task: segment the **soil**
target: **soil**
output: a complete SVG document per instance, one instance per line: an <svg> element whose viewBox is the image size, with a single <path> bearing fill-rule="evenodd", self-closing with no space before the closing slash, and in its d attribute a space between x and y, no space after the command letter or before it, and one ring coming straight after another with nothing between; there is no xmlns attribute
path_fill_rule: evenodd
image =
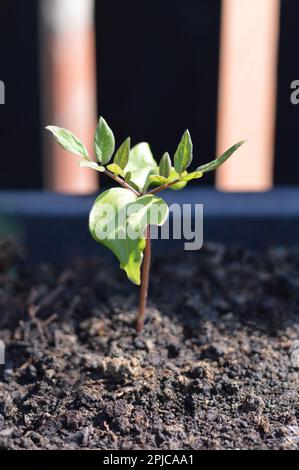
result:
<svg viewBox="0 0 299 470"><path fill-rule="evenodd" d="M99 258L75 260L65 268L43 264L33 269L24 266L0 276L0 337L6 345L6 363L0 369L0 447L7 449L158 449L299 449L299 248L274 248L258 254L238 248L208 244L199 252L185 253L183 257L158 257L153 263L148 314L144 331L138 337L133 329L139 290L131 285L115 264Z"/></svg>

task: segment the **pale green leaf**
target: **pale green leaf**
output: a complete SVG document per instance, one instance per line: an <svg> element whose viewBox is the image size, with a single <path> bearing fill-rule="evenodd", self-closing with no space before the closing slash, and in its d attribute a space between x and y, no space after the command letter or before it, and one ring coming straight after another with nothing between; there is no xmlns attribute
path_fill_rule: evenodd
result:
<svg viewBox="0 0 299 470"><path fill-rule="evenodd" d="M178 180L179 180L176 184L170 186L169 189L174 190L180 190L184 188L187 184L187 182L183 181L180 180L180 175L178 174L174 168L172 168L168 180L172 182ZM183 175L184 177L184 172Z"/></svg>
<svg viewBox="0 0 299 470"><path fill-rule="evenodd" d="M120 263L120 267L124 269L129 279L135 284L140 285L141 279L140 273L144 250L146 244L144 236L144 230L147 224L153 224L162 225L166 220L168 213L168 208L162 199L152 195L148 195L138 198L129 190L122 188L113 188L106 191L98 197L94 204L90 214L89 225L91 233L94 239L110 249L118 259Z"/></svg>
<svg viewBox="0 0 299 470"><path fill-rule="evenodd" d="M169 178L163 177L165 176L155 175L150 175L149 177L149 181L154 184L161 184L159 185L167 184L169 182Z"/></svg>
<svg viewBox="0 0 299 470"><path fill-rule="evenodd" d="M169 189L177 191L183 189L185 186L186 188L187 182L183 181L180 181L170 186Z"/></svg>
<svg viewBox="0 0 299 470"><path fill-rule="evenodd" d="M185 176L182 177L181 180L182 181L188 182L192 180L201 178L203 175L203 173L199 171L195 171L190 173Z"/></svg>
<svg viewBox="0 0 299 470"><path fill-rule="evenodd" d="M190 134L188 130L186 130L181 139L174 157L174 163L175 169L179 175L180 174L181 174L188 168L192 161L193 157L193 146Z"/></svg>
<svg viewBox="0 0 299 470"><path fill-rule="evenodd" d="M130 147L130 137L128 137L119 148L116 153L114 159L114 163L118 165L122 170L126 167L129 159Z"/></svg>
<svg viewBox="0 0 299 470"><path fill-rule="evenodd" d="M156 161L155 161L148 143L140 143L131 149L128 163L125 169L126 171L131 173L130 181L142 192L146 190L149 184L149 175L153 173L158 173L158 167Z"/></svg>
<svg viewBox="0 0 299 470"><path fill-rule="evenodd" d="M105 170L105 168L104 167L99 165L95 162L91 161L84 160L80 161L80 167L84 167L89 168L95 170L99 172L104 172Z"/></svg>
<svg viewBox="0 0 299 470"><path fill-rule="evenodd" d="M90 231L94 239L110 249L118 259L120 263L120 267L124 269L129 279L135 284L140 285L140 270L142 262L145 245L145 240L138 238L134 240L128 238L126 231L126 217L127 205L136 201L137 197L129 190L122 188L113 188L106 191L97 198L90 213L89 224Z"/></svg>
<svg viewBox="0 0 299 470"><path fill-rule="evenodd" d="M106 165L110 160L114 152L115 148L115 139L112 130L111 130L103 117L101 117L98 123L97 129L96 130L94 144L95 152L97 159L102 165Z"/></svg>
<svg viewBox="0 0 299 470"><path fill-rule="evenodd" d="M186 187L187 183L186 181L182 181L177 173L173 168L172 170L169 179L172 181L179 180L178 182L170 186L169 189L177 191L182 189Z"/></svg>
<svg viewBox="0 0 299 470"><path fill-rule="evenodd" d="M222 155L218 158L208 163L198 167L196 170L201 172L204 173L210 172L215 170L233 155L234 152L242 145L247 141L241 141L230 148Z"/></svg>
<svg viewBox="0 0 299 470"><path fill-rule="evenodd" d="M169 209L167 205L163 199L154 195L148 194L138 198L136 202L128 204L128 229L132 232L129 233L138 233L141 237L144 236L146 227L149 225L153 225L162 226L165 222L167 218L169 213Z"/></svg>
<svg viewBox="0 0 299 470"><path fill-rule="evenodd" d="M47 126L46 129L50 131L54 136L57 142L61 147L67 151L79 156L83 156L85 159L89 159L89 155L87 150L85 146L74 134L67 130L56 126Z"/></svg>
<svg viewBox="0 0 299 470"><path fill-rule="evenodd" d="M112 163L107 166L107 169L115 175L118 176L124 176L124 173L122 169L116 163Z"/></svg>
<svg viewBox="0 0 299 470"><path fill-rule="evenodd" d="M177 173L173 167L172 167L168 178L163 177L159 175L150 175L149 178L150 183L156 186L168 184L172 183L177 180L177 183L169 185L169 189L175 190L179 190L184 188L187 184L187 181L182 178L188 174L185 171L182 175L182 177Z"/></svg>
<svg viewBox="0 0 299 470"><path fill-rule="evenodd" d="M168 178L170 174L172 166L171 164L171 160L169 155L167 151L162 157L159 166L159 174L163 177Z"/></svg>

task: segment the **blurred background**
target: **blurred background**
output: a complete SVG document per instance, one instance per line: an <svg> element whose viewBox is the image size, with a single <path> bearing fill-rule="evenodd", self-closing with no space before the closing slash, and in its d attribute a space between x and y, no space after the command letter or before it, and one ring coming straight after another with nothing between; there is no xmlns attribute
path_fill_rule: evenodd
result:
<svg viewBox="0 0 299 470"><path fill-rule="evenodd" d="M209 173L200 184L216 185L220 190L241 191L265 191L276 185L295 185L299 183L299 158L297 154L299 107L290 103L291 82L299 78L299 63L297 56L299 0L130 0L126 2L119 0L0 0L0 79L5 85L5 104L0 106L1 172L0 189L48 189L66 193L87 194L97 191L99 181L92 171L79 169L76 160L55 146L44 130L45 124L56 124L72 130L91 148L97 116L103 115L115 133L118 145L130 134L133 142L149 141L157 160L166 149L173 154L183 131L189 127L194 143L195 165L209 161L238 140L249 139L244 149L215 175Z"/></svg>

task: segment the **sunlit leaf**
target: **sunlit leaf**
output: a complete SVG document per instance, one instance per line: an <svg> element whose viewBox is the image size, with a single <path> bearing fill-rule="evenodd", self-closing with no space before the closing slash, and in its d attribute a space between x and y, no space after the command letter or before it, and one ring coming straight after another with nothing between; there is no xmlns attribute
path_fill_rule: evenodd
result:
<svg viewBox="0 0 299 470"><path fill-rule="evenodd" d="M107 166L107 169L115 175L118 176L124 176L124 173L122 169L116 163L112 163Z"/></svg>
<svg viewBox="0 0 299 470"><path fill-rule="evenodd" d="M180 176L173 167L170 174L170 175L168 179L173 182L174 181L179 180L177 183L170 186L169 189L174 190L180 190L184 188L187 184L187 182L183 181L180 180Z"/></svg>
<svg viewBox="0 0 299 470"><path fill-rule="evenodd" d="M106 191L98 197L94 204L90 214L89 225L91 234L95 240L101 243L112 251L118 259L120 263L120 267L124 269L129 279L134 283L139 285L141 281L140 271L145 247L144 229L149 224L163 225L168 215L168 208L165 202L156 196L152 195L148 195L138 198L129 190L122 188L113 188Z"/></svg>
<svg viewBox="0 0 299 470"><path fill-rule="evenodd" d="M89 155L87 150L85 146L74 134L67 130L56 126L47 126L46 129L50 131L54 136L57 142L61 147L67 151L74 153L75 155L82 156L86 159L89 159Z"/></svg>
<svg viewBox="0 0 299 470"><path fill-rule="evenodd" d="M84 167L89 168L95 170L99 172L104 172L105 170L105 168L104 167L99 165L95 162L85 160L81 160L83 161L80 161L80 167Z"/></svg>
<svg viewBox="0 0 299 470"><path fill-rule="evenodd" d="M166 184L170 182L170 179L159 175L150 175L149 177L149 181L154 184L159 184L161 185Z"/></svg>
<svg viewBox="0 0 299 470"><path fill-rule="evenodd" d="M169 213L169 209L167 205L163 199L154 195L148 194L138 198L134 204L133 203L129 204L128 209L129 216L128 217L128 228L133 232L140 234L141 236L145 234L145 230L148 225L155 225L160 226L164 224L167 218Z"/></svg>
<svg viewBox="0 0 299 470"><path fill-rule="evenodd" d="M184 188L187 184L187 180L184 180L185 172L181 175L183 176L181 178L177 172L176 172L174 168L171 168L170 174L168 178L163 177L159 175L150 175L149 177L150 183L156 186L161 186L166 184L170 184L169 189L175 190L179 190ZM171 184L175 182L176 181L178 181L174 184Z"/></svg>
<svg viewBox="0 0 299 470"><path fill-rule="evenodd" d="M115 139L112 130L111 130L103 117L101 117L98 123L97 129L96 130L94 144L95 152L97 159L102 165L106 165L110 160L114 152L115 148Z"/></svg>
<svg viewBox="0 0 299 470"><path fill-rule="evenodd" d="M137 197L129 190L122 188L112 188L101 194L96 200L90 213L89 224L90 231L94 239L110 249L118 259L120 263L120 267L125 270L128 277L132 282L138 285L140 284L140 271L145 245L145 239L140 239L132 240L126 237L126 213L128 204L136 201Z"/></svg>
<svg viewBox="0 0 299 470"><path fill-rule="evenodd" d="M195 171L190 173L185 176L182 177L181 180L182 181L188 182L192 180L201 178L203 175L203 173L199 171Z"/></svg>
<svg viewBox="0 0 299 470"><path fill-rule="evenodd" d="M162 157L159 166L159 174L163 177L168 178L170 174L172 166L171 164L171 160L169 155L167 151Z"/></svg>
<svg viewBox="0 0 299 470"><path fill-rule="evenodd" d="M188 130L186 130L181 139L174 157L174 167L178 174L182 173L188 168L192 161L193 157L193 146L190 134Z"/></svg>
<svg viewBox="0 0 299 470"><path fill-rule="evenodd" d="M199 172L205 173L216 170L216 169L232 156L235 151L242 145L247 141L240 141L240 142L236 144L230 148L222 155L218 158L208 163L198 167L195 171L201 171Z"/></svg>
<svg viewBox="0 0 299 470"><path fill-rule="evenodd" d="M130 137L128 137L119 148L116 153L114 159L114 163L118 165L122 170L126 167L127 163L128 163L130 150Z"/></svg>
<svg viewBox="0 0 299 470"><path fill-rule="evenodd" d="M149 184L148 176L153 173L158 173L158 167L156 161L155 161L148 143L140 143L131 149L128 163L124 171L131 173L130 181L142 192L146 190Z"/></svg>

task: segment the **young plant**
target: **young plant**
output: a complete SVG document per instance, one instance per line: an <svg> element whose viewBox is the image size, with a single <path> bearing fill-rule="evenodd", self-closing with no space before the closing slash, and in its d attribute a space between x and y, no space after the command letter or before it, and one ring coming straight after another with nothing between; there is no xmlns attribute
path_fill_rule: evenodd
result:
<svg viewBox="0 0 299 470"><path fill-rule="evenodd" d="M240 142L233 146L220 157L189 172L188 170L193 158L193 145L188 129L183 135L174 156L173 163L167 151L162 157L158 165L154 158L148 143L141 143L131 148L131 142L129 136L122 144L115 153L115 139L112 131L105 120L101 116L95 133L94 146L96 161L91 159L85 146L75 135L64 129L54 126L48 126L47 129L52 132L57 142L66 150L80 156L80 166L100 172L113 179L121 187L109 189L101 194L96 200L91 211L89 221L89 229L94 239L109 248L119 260L121 268L125 270L128 278L135 284L140 286L140 300L136 326L138 333L143 329L148 293L151 253L150 225L162 226L167 219L169 210L167 204L157 194L166 189L179 190L185 187L189 181L200 178L206 173L215 170L227 160L244 142ZM155 208L155 221L151 216Z"/></svg>

